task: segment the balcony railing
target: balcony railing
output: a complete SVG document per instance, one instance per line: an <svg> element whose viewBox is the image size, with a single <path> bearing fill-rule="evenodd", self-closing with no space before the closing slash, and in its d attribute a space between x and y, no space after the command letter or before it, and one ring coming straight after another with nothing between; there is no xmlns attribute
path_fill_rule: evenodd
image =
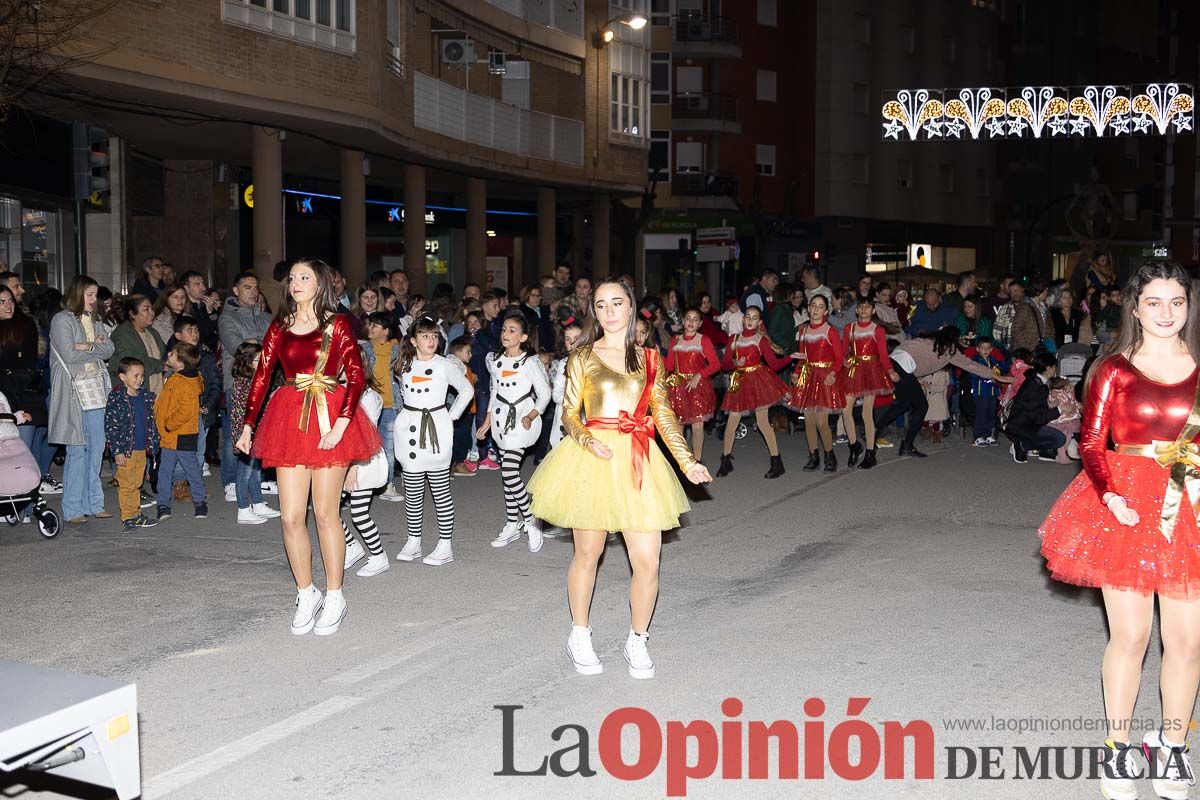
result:
<svg viewBox="0 0 1200 800"><path fill-rule="evenodd" d="M672 116L677 119L695 119L737 122L737 99L731 96L701 93L679 94L672 101Z"/></svg>
<svg viewBox="0 0 1200 800"><path fill-rule="evenodd" d="M583 123L579 120L526 110L485 96L471 93L421 72L414 71L414 94L413 121L416 126L459 140L509 153L577 167L583 165Z"/></svg>
<svg viewBox="0 0 1200 800"><path fill-rule="evenodd" d="M675 42L716 43L732 45L738 45L737 30L735 21L727 17L692 14L678 14L675 19Z"/></svg>
<svg viewBox="0 0 1200 800"><path fill-rule="evenodd" d="M672 178L672 195L733 197L737 195L738 183L736 175L724 173L676 173Z"/></svg>
<svg viewBox="0 0 1200 800"><path fill-rule="evenodd" d="M512 15L531 23L551 28L579 37L583 37L583 3L578 0L484 0L489 4L503 10Z"/></svg>

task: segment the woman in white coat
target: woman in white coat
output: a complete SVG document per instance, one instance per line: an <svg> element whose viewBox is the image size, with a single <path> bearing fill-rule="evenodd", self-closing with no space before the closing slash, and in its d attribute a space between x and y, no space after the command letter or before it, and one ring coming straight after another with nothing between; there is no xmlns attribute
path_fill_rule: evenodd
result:
<svg viewBox="0 0 1200 800"><path fill-rule="evenodd" d="M423 559L424 564L438 566L453 561L452 538L455 508L448 484L453 445L453 424L469 406L474 396L473 388L464 373L438 353L441 328L435 320L423 316L413 323L402 345L396 372L399 377L402 405L396 418L393 437L395 455L401 466L407 518L408 540L396 560L411 561L421 558L424 503L427 484L433 497L440 539L434 551ZM448 402L451 388L456 396L452 405Z"/></svg>
<svg viewBox="0 0 1200 800"><path fill-rule="evenodd" d="M491 544L495 547L504 547L527 532L529 551L540 551L543 541L542 531L530 512L531 501L520 473L521 462L526 451L537 443L541 430L541 416L549 402L551 392L547 375L530 342L530 332L526 318L520 311L512 311L505 316L500 333L501 348L488 355L485 361L491 380L491 396L487 415L477 431L477 438L482 439L490 432L501 452L501 471L506 511L506 524Z"/></svg>

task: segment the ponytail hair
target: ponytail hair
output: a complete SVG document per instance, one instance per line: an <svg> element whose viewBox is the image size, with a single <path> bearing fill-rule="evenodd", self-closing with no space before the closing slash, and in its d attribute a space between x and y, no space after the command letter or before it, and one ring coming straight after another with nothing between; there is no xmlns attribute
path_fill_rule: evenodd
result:
<svg viewBox="0 0 1200 800"><path fill-rule="evenodd" d="M528 319L520 309L514 309L506 312L503 317L501 325L510 321L517 323L521 328L521 332L526 336L526 340L519 345L520 349L527 355L537 355L537 332L531 329ZM503 344L498 344L495 352L501 356L505 350Z"/></svg>
<svg viewBox="0 0 1200 800"><path fill-rule="evenodd" d="M422 316L414 322L400 344L400 357L394 370L396 375L400 376L409 370L417 352L414 342L417 336L423 333L433 333L437 335L441 335L441 328L432 317Z"/></svg>

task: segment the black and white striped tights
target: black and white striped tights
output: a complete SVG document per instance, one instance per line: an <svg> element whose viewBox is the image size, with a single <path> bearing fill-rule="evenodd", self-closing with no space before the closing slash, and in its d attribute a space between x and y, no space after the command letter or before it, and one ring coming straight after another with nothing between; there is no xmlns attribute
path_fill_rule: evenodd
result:
<svg viewBox="0 0 1200 800"><path fill-rule="evenodd" d="M501 450L501 474L506 511L506 522L519 522L530 516L531 499L521 478L520 469L525 450Z"/></svg>
<svg viewBox="0 0 1200 800"><path fill-rule="evenodd" d="M360 535L372 555L381 555L383 551L378 528L370 514L370 507L374 490L370 489L360 489L349 492L350 515L355 529ZM340 519L347 545L351 545L354 539L344 519Z"/></svg>
<svg viewBox="0 0 1200 800"><path fill-rule="evenodd" d="M454 524L455 511L450 489L449 468L421 473L406 472L402 474L405 499L408 535L412 537L420 537L422 533L425 492L427 483L432 493L440 538L444 540L451 540Z"/></svg>

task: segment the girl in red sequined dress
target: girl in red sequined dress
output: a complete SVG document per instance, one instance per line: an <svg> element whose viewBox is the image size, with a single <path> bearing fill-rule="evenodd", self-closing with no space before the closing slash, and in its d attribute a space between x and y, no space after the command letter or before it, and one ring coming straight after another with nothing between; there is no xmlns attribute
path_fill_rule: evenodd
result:
<svg viewBox="0 0 1200 800"><path fill-rule="evenodd" d="M1085 470L1068 486L1039 530L1048 568L1055 580L1102 589L1110 634L1102 665L1105 712L1109 723L1106 770L1101 787L1105 797L1137 797L1132 777L1148 768L1141 756L1158 759L1154 788L1161 797L1185 797L1193 778L1184 745L1200 678L1200 542L1195 509L1200 482L1200 400L1197 364L1200 359L1200 308L1188 276L1179 266L1153 261L1142 267L1123 289L1121 331L1103 359L1097 361L1087 379L1080 448ZM1156 595L1158 600L1163 651L1160 682L1163 726L1145 735L1140 745L1129 743L1131 718L1141 681L1141 668L1151 633Z"/></svg>
<svg viewBox="0 0 1200 800"><path fill-rule="evenodd" d="M843 372L843 383L847 402L843 414L843 426L850 440L848 466L853 467L865 448L857 440L857 432L853 414L855 403L862 398L862 416L866 440L865 451L860 468L869 469L876 466L876 433L873 414L876 396L892 394L893 386L890 376L890 361L887 349L886 333L882 325L874 320L875 306L869 298L859 298L856 307L857 321L843 329L845 348L847 356Z"/></svg>
<svg viewBox="0 0 1200 800"><path fill-rule="evenodd" d="M691 426L692 453L697 461L702 461L704 430L704 423L712 417L717 404L711 379L720 369L720 361L711 340L700 332L702 317L699 309L689 308L682 317L683 333L673 338L669 346L664 365L669 374L667 379L668 395L672 408L682 424Z"/></svg>
<svg viewBox="0 0 1200 800"><path fill-rule="evenodd" d="M810 456L803 470L814 471L820 466L818 444L824 449L824 472L835 472L837 467L828 415L842 412L846 404L840 376L845 354L842 339L837 330L827 322L829 303L823 295L815 294L809 301L809 322L797 331L798 351L791 357L798 360L788 401L789 405L805 413L805 430Z"/></svg>
<svg viewBox="0 0 1200 800"><path fill-rule="evenodd" d="M357 409L366 382L361 357L348 317L337 314L332 290L333 270L322 261L302 259L291 265L285 302L264 336L260 361L248 395L244 425L236 449L260 459L265 467L276 466L285 548L298 590L292 633L300 636L313 629L319 635L335 634L347 609L341 590L345 548L339 506L347 469L352 462L368 461L381 446L377 429ZM310 494L326 576L327 594L323 597L312 582L311 543L306 521ZM287 382L273 393L257 426L276 364L282 367Z"/></svg>
<svg viewBox="0 0 1200 800"><path fill-rule="evenodd" d="M766 443L771 460L771 467L764 477L777 478L785 472L779 452L774 431L768 420L768 409L787 395L787 386L776 373L789 365L789 358L777 354L770 339L761 328L762 319L761 310L751 305L744 314L742 331L733 337L726 349L721 370L733 372L721 406L728 414L725 430L721 463L716 477L723 477L733 471L732 452L737 428L743 413L754 411L757 426Z"/></svg>

